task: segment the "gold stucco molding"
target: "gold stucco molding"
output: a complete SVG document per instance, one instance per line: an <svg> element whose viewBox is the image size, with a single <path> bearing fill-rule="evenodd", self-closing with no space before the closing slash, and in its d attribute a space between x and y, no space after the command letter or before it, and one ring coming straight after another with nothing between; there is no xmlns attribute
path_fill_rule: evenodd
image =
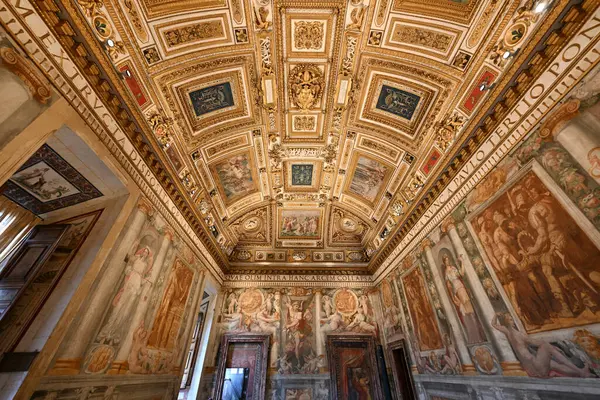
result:
<svg viewBox="0 0 600 400"><path fill-rule="evenodd" d="M41 104L47 104L52 95L51 87L47 81L41 76L37 72L29 63L27 60L13 49L8 47L2 47L0 50L0 56L5 67L21 79L25 84L34 98Z"/></svg>

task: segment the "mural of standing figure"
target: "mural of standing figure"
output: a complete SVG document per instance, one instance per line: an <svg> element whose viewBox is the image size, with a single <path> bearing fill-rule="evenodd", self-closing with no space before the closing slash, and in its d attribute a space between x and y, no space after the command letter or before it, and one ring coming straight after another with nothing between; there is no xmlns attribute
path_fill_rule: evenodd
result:
<svg viewBox="0 0 600 400"><path fill-rule="evenodd" d="M150 335L148 341L149 346L168 350L172 350L175 346L175 342L181 323L193 278L194 273L177 258L167 287L161 303Z"/></svg>
<svg viewBox="0 0 600 400"><path fill-rule="evenodd" d="M113 299L112 306L108 319L100 331L97 338L99 342L118 344L121 340L121 328L128 326L130 315L132 311L138 303L138 298L142 290L144 284L149 283L147 279L151 273L153 257L152 252L148 246L143 246L135 252L133 257L129 261L125 269L125 277L121 287Z"/></svg>
<svg viewBox="0 0 600 400"><path fill-rule="evenodd" d="M486 340L483 332L467 289L463 280L464 270L462 255L458 256L458 268L455 264L451 254L447 249L441 249L440 254L442 261L442 267L447 288L452 300L455 305L466 332L467 340L468 343L480 343Z"/></svg>

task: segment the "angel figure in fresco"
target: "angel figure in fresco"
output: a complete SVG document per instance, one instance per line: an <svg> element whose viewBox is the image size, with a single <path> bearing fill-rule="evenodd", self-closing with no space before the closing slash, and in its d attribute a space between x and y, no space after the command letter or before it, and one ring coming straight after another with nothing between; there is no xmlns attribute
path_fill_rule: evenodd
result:
<svg viewBox="0 0 600 400"><path fill-rule="evenodd" d="M323 308L326 317L330 317L333 313L334 306L333 306L331 297L327 295L324 295L322 299L323 303Z"/></svg>
<svg viewBox="0 0 600 400"><path fill-rule="evenodd" d="M118 344L121 339L120 334L121 328L128 325L133 309L137 306L139 297L142 291L144 284L151 284L148 279L151 273L153 259L151 250L148 246L144 246L136 251L133 256L128 262L125 269L125 276L122 284L112 301L112 308L106 322L100 331L97 338L99 342L104 343L112 342L114 344Z"/></svg>
<svg viewBox="0 0 600 400"><path fill-rule="evenodd" d="M377 327L367 322L366 314L364 314L360 308L354 315L352 322L347 326L347 330L356 332L361 333L375 333Z"/></svg>
<svg viewBox="0 0 600 400"><path fill-rule="evenodd" d="M238 306L238 301L235 293L231 292L228 297L227 300L227 308L228 314L235 314Z"/></svg>
<svg viewBox="0 0 600 400"><path fill-rule="evenodd" d="M326 336L327 333L339 331L344 328L344 323L343 318L340 313L335 312L328 317L320 320L322 325L321 330L323 332L323 336Z"/></svg>
<svg viewBox="0 0 600 400"><path fill-rule="evenodd" d="M506 336L523 368L529 376L540 378L546 378L558 376L587 378L592 376L589 364L584 360L582 369L577 366L556 347L542 339L533 338L524 333L517 330L512 317L508 312L503 314L497 313L490 325Z"/></svg>
<svg viewBox="0 0 600 400"><path fill-rule="evenodd" d="M365 316L371 315L369 304L368 296L364 294L360 296L359 301L360 308Z"/></svg>
<svg viewBox="0 0 600 400"><path fill-rule="evenodd" d="M462 254L458 256L458 268L453 262L450 257L450 253L445 249L443 249L442 260L442 267L447 288L453 302L458 310L460 318L465 328L468 343L478 343L483 342L485 338L480 326L478 319L466 287L463 280L464 271L464 267L462 258Z"/></svg>

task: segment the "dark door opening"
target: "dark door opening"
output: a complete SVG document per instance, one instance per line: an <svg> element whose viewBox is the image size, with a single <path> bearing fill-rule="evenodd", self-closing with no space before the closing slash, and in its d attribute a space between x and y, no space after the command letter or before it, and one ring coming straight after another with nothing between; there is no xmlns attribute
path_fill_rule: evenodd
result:
<svg viewBox="0 0 600 400"><path fill-rule="evenodd" d="M393 370L396 386L399 393L399 398L403 400L416 400L409 360L407 355L403 340L402 343L399 347L394 346L391 350L392 356Z"/></svg>

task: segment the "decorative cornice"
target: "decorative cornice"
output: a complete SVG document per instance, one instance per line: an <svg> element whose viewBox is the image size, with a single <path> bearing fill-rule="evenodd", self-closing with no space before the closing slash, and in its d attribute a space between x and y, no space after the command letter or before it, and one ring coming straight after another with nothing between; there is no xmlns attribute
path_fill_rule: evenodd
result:
<svg viewBox="0 0 600 400"><path fill-rule="evenodd" d="M375 272L426 212L439 194L444 190L479 147L493 132L510 110L526 92L549 64L553 58L583 24L585 15L591 15L598 5L598 0L563 0L554 6L547 18L517 57L518 62L512 64L489 95L484 105L480 107L479 111L469 122L465 130L468 134L463 143L450 158L436 180L430 182L422 191L420 197L413 202L413 206L407 213L407 217L398 224L386 246L378 252L370 265L369 270Z"/></svg>
<svg viewBox="0 0 600 400"><path fill-rule="evenodd" d="M134 103L124 83L115 86L113 82L121 82L120 76L102 46L90 31L89 27L73 3L56 0L34 0L32 5L69 55L79 67L84 78L90 83L141 156L147 163L151 171L206 247L213 258L224 272L227 267L227 261L205 230L191 200L176 175L172 173L167 165L155 139L150 139L153 135L141 111Z"/></svg>
<svg viewBox="0 0 600 400"><path fill-rule="evenodd" d="M46 104L50 99L52 94L50 86L46 79L39 74L35 69L30 66L29 62L12 48L4 47L0 49L0 56L3 62L4 66L20 78L24 82L35 99L42 104Z"/></svg>

